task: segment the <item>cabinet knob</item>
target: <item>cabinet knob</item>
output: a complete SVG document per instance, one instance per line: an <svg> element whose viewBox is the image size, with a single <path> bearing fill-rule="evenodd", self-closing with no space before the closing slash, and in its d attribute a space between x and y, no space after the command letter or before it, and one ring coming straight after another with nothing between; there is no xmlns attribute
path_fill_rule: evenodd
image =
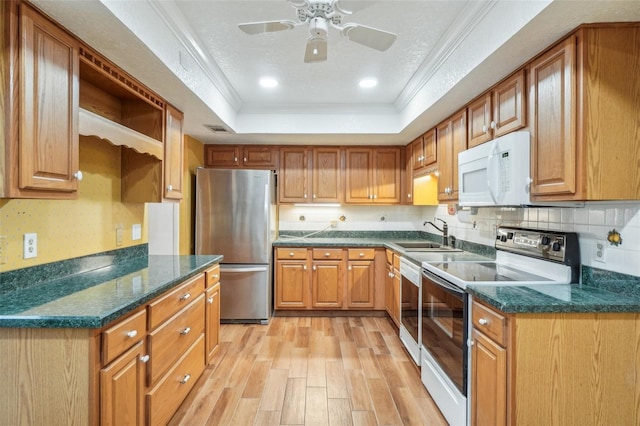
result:
<svg viewBox="0 0 640 426"><path fill-rule="evenodd" d="M396 275L392 272L390 272L389 275L391 278L394 278L395 276Z"/></svg>
<svg viewBox="0 0 640 426"><path fill-rule="evenodd" d="M330 253L328 252L327 252L323 255L326 257L330 257Z"/></svg>
<svg viewBox="0 0 640 426"><path fill-rule="evenodd" d="M474 341L472 339L468 339L467 343L469 347L470 347L474 345Z"/></svg>
<svg viewBox="0 0 640 426"><path fill-rule="evenodd" d="M179 383L181 384L185 384L190 380L191 376L190 374L186 374Z"/></svg>
<svg viewBox="0 0 640 426"><path fill-rule="evenodd" d="M217 274L213 274L213 278L217 279L218 277L219 279L219 275Z"/></svg>
<svg viewBox="0 0 640 426"><path fill-rule="evenodd" d="M173 189L172 185L168 185L167 187L167 191L169 192L173 191Z"/></svg>
<svg viewBox="0 0 640 426"><path fill-rule="evenodd" d="M305 264L303 267L303 270L307 270L307 266Z"/></svg>
<svg viewBox="0 0 640 426"><path fill-rule="evenodd" d="M407 196L407 198L411 198L412 194L410 193L408 193Z"/></svg>
<svg viewBox="0 0 640 426"><path fill-rule="evenodd" d="M485 325L489 323L489 321L488 320L484 318L480 318L478 321L479 324L481 325Z"/></svg>
<svg viewBox="0 0 640 426"><path fill-rule="evenodd" d="M78 170L73 174L74 178L80 181L83 179L83 174L82 172Z"/></svg>
<svg viewBox="0 0 640 426"><path fill-rule="evenodd" d="M128 331L126 335L130 338L132 338L136 337L138 333L137 330L130 330L132 331Z"/></svg>
<svg viewBox="0 0 640 426"><path fill-rule="evenodd" d="M140 356L140 361L144 363L147 363L149 361L150 357L148 354L146 355Z"/></svg>
<svg viewBox="0 0 640 426"><path fill-rule="evenodd" d="M247 157L244 157L243 160L245 162L247 162Z"/></svg>
<svg viewBox="0 0 640 426"><path fill-rule="evenodd" d="M362 253L359 253L359 257L364 257L364 253L360 252Z"/></svg>
<svg viewBox="0 0 640 426"><path fill-rule="evenodd" d="M181 296L179 300L182 301L184 301L190 298L191 297L190 293L187 293L182 296Z"/></svg>
<svg viewBox="0 0 640 426"><path fill-rule="evenodd" d="M312 268L312 270L316 271L317 269L315 265L313 265Z"/></svg>
<svg viewBox="0 0 640 426"><path fill-rule="evenodd" d="M491 129L495 129L496 128L496 124L495 121L492 120L490 124Z"/></svg>
<svg viewBox="0 0 640 426"><path fill-rule="evenodd" d="M212 304L214 300L214 298L213 297L209 297L207 300L208 304Z"/></svg>
<svg viewBox="0 0 640 426"><path fill-rule="evenodd" d="M304 194L304 198L307 199L307 194Z"/></svg>
<svg viewBox="0 0 640 426"><path fill-rule="evenodd" d="M289 254L290 257L293 257L294 255L293 251L292 253L291 251Z"/></svg>
<svg viewBox="0 0 640 426"><path fill-rule="evenodd" d="M187 327L183 329L180 333L182 335L186 335L190 333L191 329L190 327Z"/></svg>
<svg viewBox="0 0 640 426"><path fill-rule="evenodd" d="M234 162L237 162L238 160L238 158L236 157L234 157Z"/></svg>
<svg viewBox="0 0 640 426"><path fill-rule="evenodd" d="M372 197L373 199L377 199L377 195L373 195Z"/></svg>
<svg viewBox="0 0 640 426"><path fill-rule="evenodd" d="M350 264L348 267L349 272L350 271L352 270L352 266Z"/></svg>
<svg viewBox="0 0 640 426"><path fill-rule="evenodd" d="M486 125L483 125L482 130L485 134L487 131L488 130Z"/></svg>

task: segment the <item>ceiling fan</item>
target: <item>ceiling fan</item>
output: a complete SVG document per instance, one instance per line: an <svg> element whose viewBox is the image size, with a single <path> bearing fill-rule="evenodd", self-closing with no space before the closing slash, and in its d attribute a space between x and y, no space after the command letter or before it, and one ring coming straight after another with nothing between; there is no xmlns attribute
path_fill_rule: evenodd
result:
<svg viewBox="0 0 640 426"><path fill-rule="evenodd" d="M323 61L327 59L327 40L328 30L330 26L340 31L345 38L356 43L381 51L387 50L394 42L397 34L355 23L342 23L343 17L353 13L342 8L339 0L288 0L291 6L296 8L299 22L288 20L268 21L244 23L238 25L243 32L251 35L288 30L305 24L309 24L309 37L306 44L304 62L307 63Z"/></svg>

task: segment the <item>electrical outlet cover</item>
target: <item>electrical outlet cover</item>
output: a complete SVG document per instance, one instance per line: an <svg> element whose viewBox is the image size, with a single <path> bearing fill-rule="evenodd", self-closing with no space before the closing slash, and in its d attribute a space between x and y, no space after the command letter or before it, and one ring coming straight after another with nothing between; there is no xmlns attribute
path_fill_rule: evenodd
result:
<svg viewBox="0 0 640 426"><path fill-rule="evenodd" d="M141 224L133 224L132 227L132 240L137 240L141 239Z"/></svg>
<svg viewBox="0 0 640 426"><path fill-rule="evenodd" d="M25 259L33 258L37 257L37 233L28 233L24 235L23 254Z"/></svg>

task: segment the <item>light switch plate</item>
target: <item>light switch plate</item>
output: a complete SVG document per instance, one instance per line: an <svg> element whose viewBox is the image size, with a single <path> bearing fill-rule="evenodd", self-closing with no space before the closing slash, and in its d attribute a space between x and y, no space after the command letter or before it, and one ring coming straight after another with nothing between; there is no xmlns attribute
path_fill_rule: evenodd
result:
<svg viewBox="0 0 640 426"><path fill-rule="evenodd" d="M37 257L37 233L26 233L24 235L23 254L25 259L33 258Z"/></svg>
<svg viewBox="0 0 640 426"><path fill-rule="evenodd" d="M141 239L141 224L133 224L132 227L132 240L137 240Z"/></svg>

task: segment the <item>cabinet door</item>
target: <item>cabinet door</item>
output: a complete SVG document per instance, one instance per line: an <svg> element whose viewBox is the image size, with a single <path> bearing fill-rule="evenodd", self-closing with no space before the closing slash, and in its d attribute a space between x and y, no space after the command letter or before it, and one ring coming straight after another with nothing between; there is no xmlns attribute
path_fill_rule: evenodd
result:
<svg viewBox="0 0 640 426"><path fill-rule="evenodd" d="M507 375L507 351L478 331L473 330L471 395L472 399L471 408L472 418L471 425L501 426L506 425L507 411Z"/></svg>
<svg viewBox="0 0 640 426"><path fill-rule="evenodd" d="M393 319L393 268L392 264L387 263L386 267L385 282L385 309L388 315Z"/></svg>
<svg viewBox="0 0 640 426"><path fill-rule="evenodd" d="M402 203L412 205L413 203L413 160L412 156L413 144L409 144L404 148L403 157L404 170L401 172L402 186Z"/></svg>
<svg viewBox="0 0 640 426"><path fill-rule="evenodd" d="M164 166L164 198L180 200L183 196L182 192L183 188L183 152L184 147L183 136L183 114L179 111L169 105L166 105L166 127L163 164Z"/></svg>
<svg viewBox="0 0 640 426"><path fill-rule="evenodd" d="M78 191L78 181L75 175L79 168L79 141L78 128L79 106L79 70L78 41L22 2L21 6L21 36L19 81L20 91L19 128L19 188L23 189L68 192Z"/></svg>
<svg viewBox="0 0 640 426"><path fill-rule="evenodd" d="M422 145L423 147L423 166L429 166L437 162L437 154L436 133L435 129L431 129L423 135L422 139L423 141Z"/></svg>
<svg viewBox="0 0 640 426"><path fill-rule="evenodd" d="M374 261L348 261L347 284L347 303L349 308L373 308L375 303L374 294L374 290L375 286L374 281L375 277L374 270Z"/></svg>
<svg viewBox="0 0 640 426"><path fill-rule="evenodd" d="M373 180L373 202L391 204L396 203L400 203L401 197L400 192L401 188L400 175L401 177L400 156L400 150L396 148L382 148L373 150L373 168L372 172Z"/></svg>
<svg viewBox="0 0 640 426"><path fill-rule="evenodd" d="M439 171L438 184L438 200L445 201L449 199L452 186L451 174L452 174L452 155L453 146L451 124L449 120L438 125L437 130L438 167Z"/></svg>
<svg viewBox="0 0 640 426"><path fill-rule="evenodd" d="M277 260L276 263L276 287L275 291L276 295L275 308L284 308L305 309L309 307L309 272L306 260L292 261Z"/></svg>
<svg viewBox="0 0 640 426"><path fill-rule="evenodd" d="M208 167L231 168L239 167L240 164L239 157L238 147L234 146L224 145L216 146L218 145L205 145L205 166Z"/></svg>
<svg viewBox="0 0 640 426"><path fill-rule="evenodd" d="M343 193L343 184L341 170L341 150L338 148L313 148L313 188L312 201L323 203L342 203L344 198Z"/></svg>
<svg viewBox="0 0 640 426"><path fill-rule="evenodd" d="M205 300L205 335L206 357L208 364L212 361L213 356L217 350L219 346L220 318L220 283L217 283L206 291Z"/></svg>
<svg viewBox="0 0 640 426"><path fill-rule="evenodd" d="M372 203L373 199L373 194L371 190L372 176L372 149L363 149L351 148L346 150L346 203Z"/></svg>
<svg viewBox="0 0 640 426"><path fill-rule="evenodd" d="M468 133L468 139L470 148L486 142L492 139L492 114L491 93L490 91L469 104L467 109L468 113L469 126Z"/></svg>
<svg viewBox="0 0 640 426"><path fill-rule="evenodd" d="M424 164L423 140L422 135L410 144L412 151L412 156L411 161L413 170L418 170L422 168Z"/></svg>
<svg viewBox="0 0 640 426"><path fill-rule="evenodd" d="M494 130L494 137L498 137L526 126L525 112L524 81L525 83L524 69L514 74L498 85L493 91L494 106L492 123ZM471 117L469 117L469 126L471 126ZM471 140L469 140L469 147L471 147Z"/></svg>
<svg viewBox="0 0 640 426"><path fill-rule="evenodd" d="M313 262L312 273L312 308L342 308L343 304L343 288L342 281L344 280L343 261L317 261Z"/></svg>
<svg viewBox="0 0 640 426"><path fill-rule="evenodd" d="M144 342L142 341L100 371L100 425L145 425L144 393L145 363L144 364L145 349Z"/></svg>
<svg viewBox="0 0 640 426"><path fill-rule="evenodd" d="M243 153L242 162L243 167L265 169L275 169L277 166L277 150L275 147L253 146L246 146L242 148Z"/></svg>
<svg viewBox="0 0 640 426"><path fill-rule="evenodd" d="M531 114L530 125L532 153L531 164L532 178L531 195L572 194L576 192L576 136L575 132L576 114L575 102L576 96L575 70L576 56L576 39L574 35L532 62L529 67L529 99Z"/></svg>
<svg viewBox="0 0 640 426"><path fill-rule="evenodd" d="M466 109L459 112L459 113L452 117L452 146L453 144L451 163L451 173L452 191L450 195L451 200L458 200L458 154L467 149L467 128Z"/></svg>
<svg viewBox="0 0 640 426"><path fill-rule="evenodd" d="M310 201L308 197L308 169L307 148L280 148L280 176L278 184L279 190L279 202L284 203L305 203Z"/></svg>

